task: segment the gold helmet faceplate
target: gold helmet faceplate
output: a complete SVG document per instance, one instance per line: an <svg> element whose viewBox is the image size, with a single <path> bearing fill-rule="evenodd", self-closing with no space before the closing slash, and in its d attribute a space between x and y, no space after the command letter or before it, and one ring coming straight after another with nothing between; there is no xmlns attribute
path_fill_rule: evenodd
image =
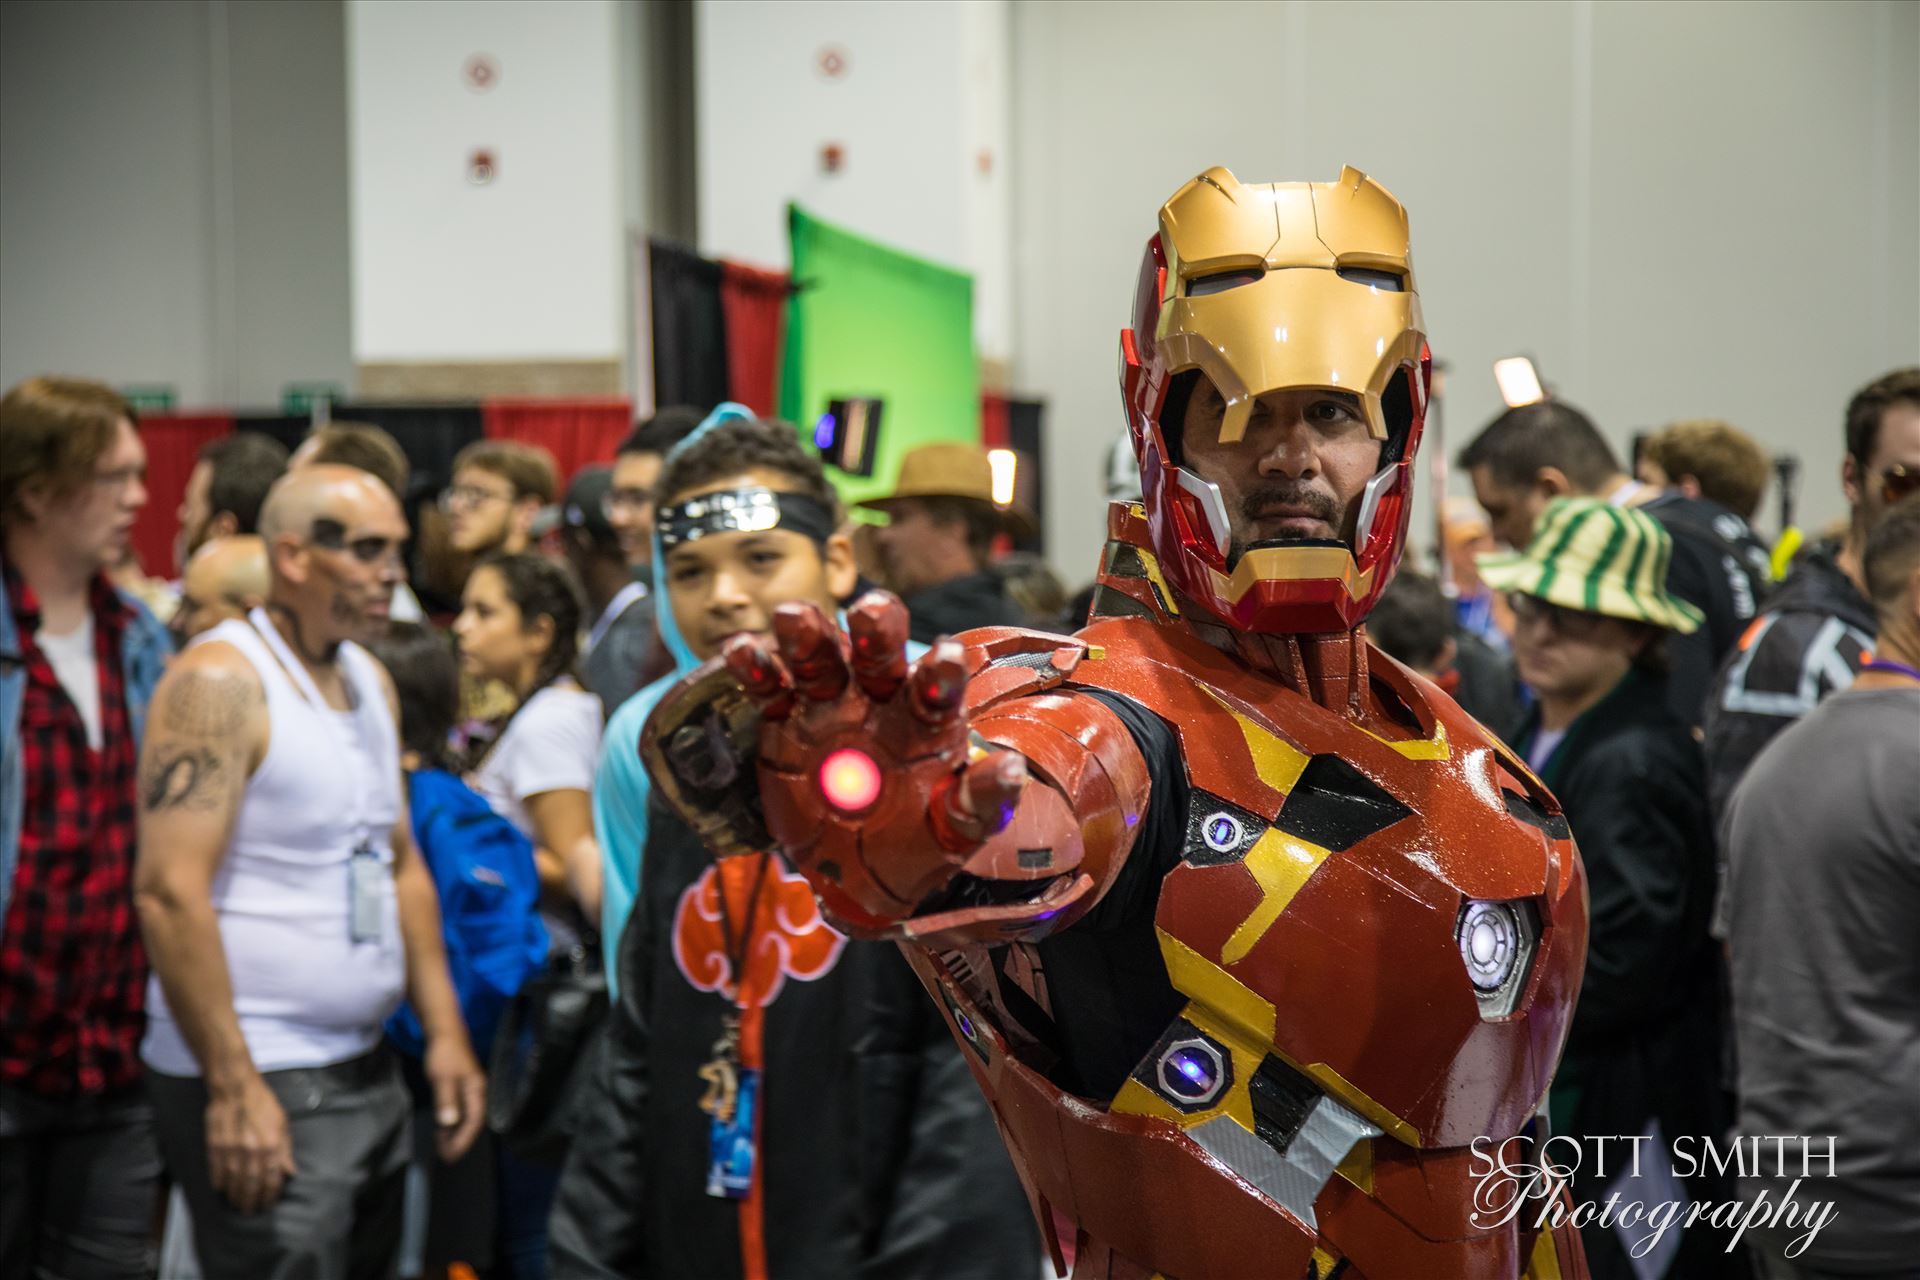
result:
<svg viewBox="0 0 1920 1280"><path fill-rule="evenodd" d="M1229 621L1258 630L1304 631L1348 628L1363 618L1389 577L1403 541L1411 495L1411 466L1427 401L1426 339L1410 260L1407 212L1385 188L1350 166L1332 183L1246 184L1217 166L1186 183L1164 205L1143 268L1133 327L1122 335L1123 385L1143 472L1143 487L1162 560L1189 561L1174 571L1185 591ZM1386 443L1381 467L1362 498L1352 547L1266 547L1228 572L1226 514L1213 487L1174 464L1160 416L1170 379L1189 370L1203 374L1226 402L1219 440L1231 444L1243 439L1255 400L1287 389L1329 389L1358 395L1373 437Z"/></svg>

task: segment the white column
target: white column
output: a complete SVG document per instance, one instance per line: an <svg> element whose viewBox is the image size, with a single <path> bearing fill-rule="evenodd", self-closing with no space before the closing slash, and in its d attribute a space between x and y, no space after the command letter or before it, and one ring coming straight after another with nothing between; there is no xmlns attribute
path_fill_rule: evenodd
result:
<svg viewBox="0 0 1920 1280"><path fill-rule="evenodd" d="M618 0L576 0L563 4L507 0L349 0L348 41L352 220L353 352L366 390L405 384L429 394L514 389L515 379L500 372L519 368L527 390L617 391L626 339L629 280L623 218L628 182L620 80L638 69L624 66ZM445 366L495 366L461 375Z"/></svg>

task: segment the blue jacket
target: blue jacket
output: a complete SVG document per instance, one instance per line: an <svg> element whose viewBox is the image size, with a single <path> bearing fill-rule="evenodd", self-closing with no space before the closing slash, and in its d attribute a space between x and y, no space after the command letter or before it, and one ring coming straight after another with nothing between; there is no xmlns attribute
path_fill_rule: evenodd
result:
<svg viewBox="0 0 1920 1280"><path fill-rule="evenodd" d="M531 842L458 777L443 770L427 768L407 775L413 839L436 886L449 969L476 1056L487 1062L501 1015L528 979L543 967L549 950L548 934L537 909L540 888ZM407 1055L418 1058L425 1054L425 1032L410 1001L402 1004L386 1023L389 1038Z"/></svg>
<svg viewBox="0 0 1920 1280"><path fill-rule="evenodd" d="M0 859L0 932L4 931L5 916L13 889L24 817L25 785L23 758L18 746L27 678L17 626L10 604L0 599ZM168 631L139 601L122 591L119 596L132 613L123 637L121 652L129 716L137 749L142 738L148 704L173 648Z"/></svg>

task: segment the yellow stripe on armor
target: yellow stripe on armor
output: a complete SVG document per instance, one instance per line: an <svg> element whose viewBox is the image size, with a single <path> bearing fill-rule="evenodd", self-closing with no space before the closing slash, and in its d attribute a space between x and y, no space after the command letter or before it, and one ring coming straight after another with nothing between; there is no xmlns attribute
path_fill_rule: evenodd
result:
<svg viewBox="0 0 1920 1280"><path fill-rule="evenodd" d="M1262 1042L1249 1039L1243 1029L1197 1001L1190 1001L1181 1011L1181 1016L1217 1043L1225 1047L1231 1060L1232 1082L1213 1107L1185 1113L1148 1086L1129 1076L1108 1107L1114 1113L1147 1116L1162 1119L1187 1130L1225 1114L1250 1133L1256 1132L1249 1084L1271 1048L1270 1041Z"/></svg>
<svg viewBox="0 0 1920 1280"><path fill-rule="evenodd" d="M1340 1260L1323 1248L1315 1247L1312 1252L1310 1260L1314 1269L1312 1273L1314 1280L1321 1280L1332 1275Z"/></svg>
<svg viewBox="0 0 1920 1280"><path fill-rule="evenodd" d="M1450 745L1445 725L1436 719L1434 736L1430 739L1409 741L1392 741L1382 738L1360 726L1362 732L1387 746L1410 760L1447 760L1450 755Z"/></svg>
<svg viewBox="0 0 1920 1280"><path fill-rule="evenodd" d="M1251 1133L1255 1129L1249 1083L1272 1048L1276 1021L1274 1006L1185 943L1156 928L1171 984L1190 1000L1180 1015L1227 1050L1231 1059L1233 1083L1215 1106L1193 1113L1182 1112L1152 1089L1130 1077L1115 1096L1110 1111L1161 1118L1186 1130L1225 1113Z"/></svg>
<svg viewBox="0 0 1920 1280"><path fill-rule="evenodd" d="M1155 592L1162 609L1171 616L1179 617L1180 611L1155 556L1143 548L1135 547L1141 561L1147 577Z"/></svg>
<svg viewBox="0 0 1920 1280"><path fill-rule="evenodd" d="M1220 1104L1203 1112L1187 1115L1130 1077L1109 1108L1118 1113L1156 1116L1188 1129L1225 1111L1252 1133L1254 1127L1248 1083L1270 1052L1318 1083L1323 1090L1410 1148L1421 1145L1418 1131L1347 1081L1338 1071L1323 1063L1301 1064L1279 1050L1276 1043L1277 1013L1273 1004L1193 948L1156 925L1156 932L1171 985L1189 1000L1180 1015L1228 1048L1234 1063L1234 1084ZM1355 1147L1335 1170L1370 1195L1373 1183L1373 1152L1370 1140Z"/></svg>
<svg viewBox="0 0 1920 1280"><path fill-rule="evenodd" d="M1222 950L1222 963L1230 965L1242 960L1283 912L1292 899L1330 854L1328 850L1270 827L1259 839L1245 857L1244 864L1256 879L1262 892L1262 900L1229 937Z"/></svg>
<svg viewBox="0 0 1920 1280"><path fill-rule="evenodd" d="M1543 1230L1536 1238L1534 1247L1522 1280L1562 1280L1562 1272L1556 1245L1551 1230Z"/></svg>
<svg viewBox="0 0 1920 1280"><path fill-rule="evenodd" d="M1284 795L1292 791L1310 758L1292 745L1237 711L1219 694L1203 684L1203 689L1226 709L1241 731L1257 775L1263 784Z"/></svg>
<svg viewBox="0 0 1920 1280"><path fill-rule="evenodd" d="M1246 1037L1264 1046L1273 1043L1276 1026L1275 1006L1191 947L1156 926L1156 930L1171 985L1178 991L1236 1025Z"/></svg>
<svg viewBox="0 0 1920 1280"><path fill-rule="evenodd" d="M1324 1090L1379 1127L1388 1135L1407 1146L1417 1148L1421 1146L1420 1135L1415 1128L1354 1086L1336 1070L1325 1063L1293 1063L1289 1063L1320 1084Z"/></svg>
<svg viewBox="0 0 1920 1280"><path fill-rule="evenodd" d="M1372 1139L1363 1139L1356 1143L1350 1152L1335 1169L1336 1174L1344 1178L1364 1193L1372 1197L1374 1190L1374 1167Z"/></svg>

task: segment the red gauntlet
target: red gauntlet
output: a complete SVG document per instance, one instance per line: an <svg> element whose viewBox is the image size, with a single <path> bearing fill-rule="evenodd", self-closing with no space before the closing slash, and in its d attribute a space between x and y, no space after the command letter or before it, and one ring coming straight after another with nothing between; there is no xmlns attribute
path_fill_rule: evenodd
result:
<svg viewBox="0 0 1920 1280"><path fill-rule="evenodd" d="M662 730L690 744L683 696L702 684L711 689L718 661L759 711L757 777L766 833L809 880L836 926L855 936L984 941L1043 936L1084 914L1106 890L1129 850L1150 789L1143 760L1120 719L1096 699L1054 691L1090 653L1080 641L1005 627L979 631L967 647L944 639L914 665L905 658L906 611L896 598L874 591L849 610L847 635L812 604L787 604L775 615L776 644L745 636L729 641L722 658L683 681L650 720L646 737L650 763L686 776L688 764L656 736ZM701 830L699 791L682 775L662 791Z"/></svg>

